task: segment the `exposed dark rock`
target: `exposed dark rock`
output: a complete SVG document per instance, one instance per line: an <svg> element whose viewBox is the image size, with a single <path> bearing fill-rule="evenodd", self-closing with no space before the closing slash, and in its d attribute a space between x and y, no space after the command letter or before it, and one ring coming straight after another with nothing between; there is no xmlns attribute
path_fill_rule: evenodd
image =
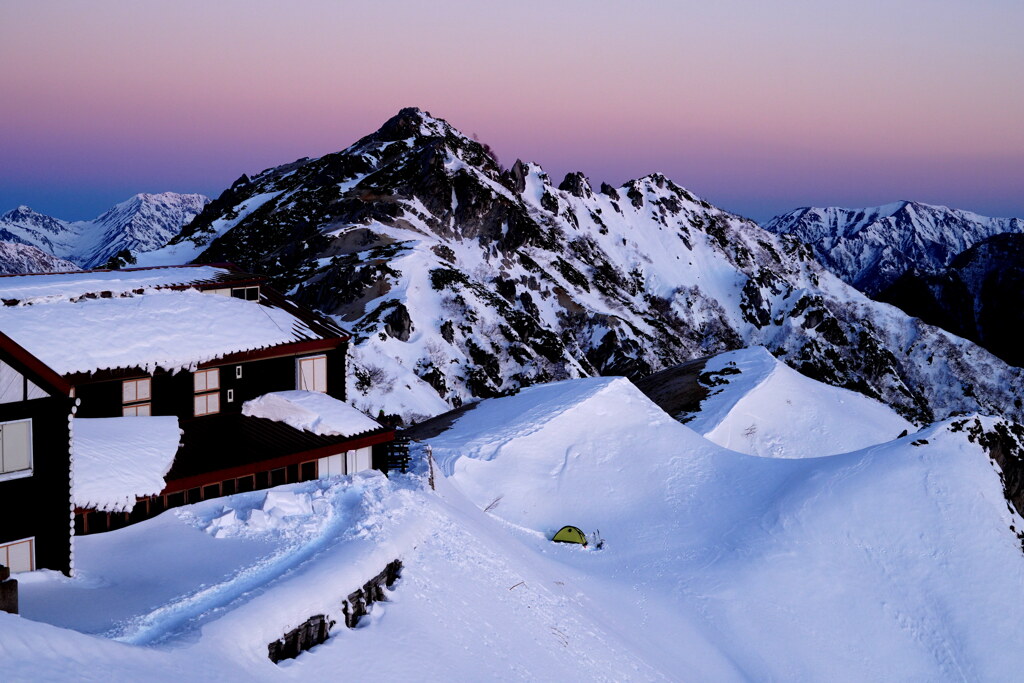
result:
<svg viewBox="0 0 1024 683"><path fill-rule="evenodd" d="M398 303L385 319L385 332L389 335L401 341L408 341L413 330L413 326L411 318L407 309L404 304Z"/></svg>
<svg viewBox="0 0 1024 683"><path fill-rule="evenodd" d="M947 269L935 274L909 271L896 280L892 285L878 294L878 299L897 306L906 312L929 323L976 342L1012 365L1024 367L1024 345L1020 340L1024 324L1024 234L1001 234L980 242L955 258Z"/></svg>
<svg viewBox="0 0 1024 683"><path fill-rule="evenodd" d="M580 198L586 198L592 196L593 194L589 181L583 173L579 172L570 172L565 177L558 188Z"/></svg>

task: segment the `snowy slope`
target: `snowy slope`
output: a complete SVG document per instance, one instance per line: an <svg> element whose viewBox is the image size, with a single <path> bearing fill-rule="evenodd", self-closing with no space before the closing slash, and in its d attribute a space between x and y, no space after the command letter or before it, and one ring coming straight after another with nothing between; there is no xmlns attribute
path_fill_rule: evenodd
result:
<svg viewBox="0 0 1024 683"><path fill-rule="evenodd" d="M983 449L970 440L971 427L992 428L993 420L970 418L933 425L919 434L848 454L806 459L759 458L724 450L662 413L625 379L599 378L530 387L511 397L485 401L433 441L438 489L432 493L422 475L385 477L375 474L298 484L205 502L128 528L76 539L77 580L42 572L21 575L24 616L102 636L98 638L0 613L0 652L6 680L328 680L344 670L360 680L1014 680L1024 661L1013 637L1024 625L1024 608L1013 598L1024 581L1024 560L997 474ZM267 644L314 614L339 615L340 599L397 556L405 563L401 580L359 629L336 628L326 643L278 667L267 660ZM548 536L566 522L600 532L607 542L601 551L549 543Z"/></svg>
<svg viewBox="0 0 1024 683"><path fill-rule="evenodd" d="M0 216L0 239L34 246L49 254L75 263L84 268L102 267L113 257L121 252L145 252L161 247L202 211L209 199L203 195L165 192L156 194L140 193L120 203L93 220L79 221L65 221L41 214L26 206L21 206Z"/></svg>
<svg viewBox="0 0 1024 683"><path fill-rule="evenodd" d="M1024 220L1017 218L990 218L966 211L908 201L902 201L878 207L857 209L805 207L772 219L764 227L773 233L794 235L811 246L818 261L842 279L870 295L876 294L890 285L903 273L913 269L928 273L947 267L954 257L978 242L997 234L1008 233L1024 233Z"/></svg>
<svg viewBox="0 0 1024 683"><path fill-rule="evenodd" d="M600 532L608 543L600 553L552 547L547 553L617 589L622 624L642 623L654 646L673 653L672 675L693 676L694 641L677 636L697 628L708 639L697 648L715 648L744 678L789 680L1012 679L1023 655L1008 651L989 627L1015 631L1024 625L1024 609L1005 604L1003 590L1014 594L1024 578L1024 564L995 472L985 455L949 423L938 424L917 435L846 455L798 460L754 458L721 450L659 412L625 380L598 379L536 387L467 412L448 433L433 441L434 455L460 491L526 537L548 536L566 522Z"/></svg>
<svg viewBox="0 0 1024 683"><path fill-rule="evenodd" d="M581 174L569 174L557 187L538 165L518 163L503 171L484 146L418 109L404 109L375 132L336 154L298 161L240 178L164 249L151 258L234 262L249 270L270 275L277 286L304 303L332 315L354 333L352 397L356 406L372 415L381 409L417 421L473 399L507 394L533 383L595 375L642 376L699 356L759 344L805 375L878 398L919 424L963 410L1024 417L1024 371L1011 368L974 345L913 320L896 309L873 302L820 267L800 241L767 233L755 224L717 208L657 173L597 192Z"/></svg>
<svg viewBox="0 0 1024 683"><path fill-rule="evenodd" d="M686 425L716 444L739 452L766 457L815 457L849 452L894 439L899 433L914 433L918 429L886 405L855 392L822 384L803 376L776 359L762 347L718 354L703 367L710 394L701 404L699 411L683 418Z"/></svg>

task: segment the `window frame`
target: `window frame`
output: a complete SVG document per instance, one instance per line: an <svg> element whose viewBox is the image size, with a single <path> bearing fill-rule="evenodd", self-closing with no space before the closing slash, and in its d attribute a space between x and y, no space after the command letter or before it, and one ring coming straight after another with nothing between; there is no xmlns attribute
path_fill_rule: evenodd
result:
<svg viewBox="0 0 1024 683"><path fill-rule="evenodd" d="M301 390L310 391L327 394L328 390L327 374L327 355L323 353L309 356L298 357L296 360L296 389ZM314 364L312 373L314 388L316 385L316 367L315 362L318 360L323 360L323 389L303 387L303 377L302 366L304 362L310 362Z"/></svg>
<svg viewBox="0 0 1024 683"><path fill-rule="evenodd" d="M143 408L147 411L140 416L149 416L152 415L152 406L153 388L152 377L143 377L139 378L121 380L122 406L122 416L139 416L139 409ZM138 398L139 394L138 387L141 383L145 383L147 387L147 394L146 398ZM133 389L134 399L126 400L126 391L130 385Z"/></svg>
<svg viewBox="0 0 1024 683"><path fill-rule="evenodd" d="M34 432L31 417L0 422L0 482L30 477L34 475ZM2 440L3 426L16 423L28 423L28 467L22 469L7 471L3 471L3 459Z"/></svg>
<svg viewBox="0 0 1024 683"><path fill-rule="evenodd" d="M222 406L221 398L220 367L215 367L202 370L196 370L193 374L193 415L196 417L219 414ZM214 388L210 388L210 376L216 378ZM215 399L216 407L210 410L210 400ZM204 406L200 410L200 400ZM203 379L200 387L200 378Z"/></svg>
<svg viewBox="0 0 1024 683"><path fill-rule="evenodd" d="M9 568L12 575L26 571L34 571L37 569L36 554L36 537L32 536L16 540L0 543L0 548L4 553L0 563ZM9 549L12 546L28 542L29 544L29 558L30 568L27 570L20 570L17 572L6 563L10 560Z"/></svg>
<svg viewBox="0 0 1024 683"><path fill-rule="evenodd" d="M231 297L246 301L259 301L260 297L260 288L258 284L254 286L232 287L229 293Z"/></svg>

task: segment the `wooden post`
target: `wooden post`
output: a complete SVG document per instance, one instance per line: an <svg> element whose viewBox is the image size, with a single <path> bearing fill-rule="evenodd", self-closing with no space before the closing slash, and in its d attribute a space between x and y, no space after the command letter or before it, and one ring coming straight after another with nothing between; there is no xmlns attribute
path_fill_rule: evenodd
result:
<svg viewBox="0 0 1024 683"><path fill-rule="evenodd" d="M431 490L435 490L434 470L432 454L432 446L428 444L425 446L428 456L429 475L428 479Z"/></svg>

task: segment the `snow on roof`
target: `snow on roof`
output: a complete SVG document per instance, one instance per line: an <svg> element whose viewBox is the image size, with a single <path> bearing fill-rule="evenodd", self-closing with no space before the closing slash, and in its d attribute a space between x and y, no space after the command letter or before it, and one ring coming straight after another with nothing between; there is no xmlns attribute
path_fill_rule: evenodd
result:
<svg viewBox="0 0 1024 683"><path fill-rule="evenodd" d="M179 446L181 433L177 417L171 416L150 417L76 418L72 421L73 480L73 499L77 507L111 511L129 511L135 504L137 496L156 495L165 487L164 477L170 469Z"/></svg>
<svg viewBox="0 0 1024 683"><path fill-rule="evenodd" d="M272 392L243 403L242 415L263 418L285 423L294 428L324 436L352 436L365 432L379 429L381 425L346 403L322 393L297 390Z"/></svg>
<svg viewBox="0 0 1024 683"><path fill-rule="evenodd" d="M208 266L188 266L119 271L87 271L56 274L40 274L0 277L0 299L26 302L41 299L62 299L78 297L89 293L110 292L117 294L148 288L178 286L205 283L223 278L233 274L229 269Z"/></svg>
<svg viewBox="0 0 1024 683"><path fill-rule="evenodd" d="M172 371L188 368L233 353L259 349L309 339L327 338L311 330L307 324L287 311L258 303L191 290L152 290L143 295L18 306L0 307L0 330L59 374L94 371L103 369L140 367L150 371L160 368Z"/></svg>

